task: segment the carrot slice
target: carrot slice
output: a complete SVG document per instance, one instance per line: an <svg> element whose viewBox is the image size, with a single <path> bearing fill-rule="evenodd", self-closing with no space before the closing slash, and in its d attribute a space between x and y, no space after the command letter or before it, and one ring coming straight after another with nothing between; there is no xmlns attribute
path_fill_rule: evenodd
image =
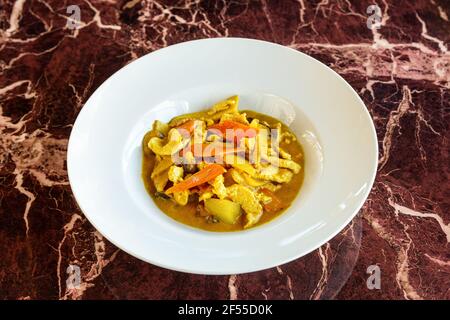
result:
<svg viewBox="0 0 450 320"><path fill-rule="evenodd" d="M209 164L202 169L185 180L173 186L166 190L166 195L174 192L180 192L194 187L209 181L213 179L226 171L223 166L216 164Z"/></svg>
<svg viewBox="0 0 450 320"><path fill-rule="evenodd" d="M268 196L272 199L269 203L265 204L264 205L264 209L269 212L276 212L285 208L286 208L286 206L273 192L268 189L262 187L261 192Z"/></svg>
<svg viewBox="0 0 450 320"><path fill-rule="evenodd" d="M182 135L185 137L189 137L193 132L195 127L195 120L190 120L186 122L176 127L176 128L180 133Z"/></svg>
<svg viewBox="0 0 450 320"><path fill-rule="evenodd" d="M230 138L226 136L227 130L234 130L232 137L236 138L238 136L239 138L246 137L250 137L248 138L254 137L258 133L258 129L257 128L253 128L249 126L235 121L229 120L227 120L223 121L223 122L209 126L208 129L213 129L220 132L223 137Z"/></svg>

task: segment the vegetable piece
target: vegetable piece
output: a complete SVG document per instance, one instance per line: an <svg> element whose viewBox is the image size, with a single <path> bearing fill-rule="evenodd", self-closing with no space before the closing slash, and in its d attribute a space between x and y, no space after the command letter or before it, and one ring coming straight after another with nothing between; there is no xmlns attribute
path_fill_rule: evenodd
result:
<svg viewBox="0 0 450 320"><path fill-rule="evenodd" d="M238 141L244 137L254 137L258 134L258 129L249 126L242 123L230 120L225 120L222 122L209 126L207 129L214 133L219 133L228 140L231 141L235 140Z"/></svg>
<svg viewBox="0 0 450 320"><path fill-rule="evenodd" d="M226 171L221 165L215 164L208 164L202 169L188 178L166 190L166 194L171 194L169 193L184 191L209 181L222 174Z"/></svg>
<svg viewBox="0 0 450 320"><path fill-rule="evenodd" d="M266 188L262 188L260 191L271 198L271 201L265 204L264 205L264 209L269 212L276 212L286 208L286 206L273 192Z"/></svg>
<svg viewBox="0 0 450 320"><path fill-rule="evenodd" d="M205 200L205 208L208 212L216 217L221 221L225 223L231 224L235 224L238 220L238 219L241 214L241 210L240 205L232 201L224 199L218 199L213 198Z"/></svg>
<svg viewBox="0 0 450 320"><path fill-rule="evenodd" d="M182 124L176 127L176 128L179 132L179 133L185 137L189 137L193 132L195 127L195 120L188 120Z"/></svg>

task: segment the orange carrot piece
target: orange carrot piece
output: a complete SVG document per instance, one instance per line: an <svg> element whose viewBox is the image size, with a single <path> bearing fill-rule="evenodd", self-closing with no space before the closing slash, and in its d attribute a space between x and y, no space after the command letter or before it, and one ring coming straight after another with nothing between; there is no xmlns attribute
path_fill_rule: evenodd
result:
<svg viewBox="0 0 450 320"><path fill-rule="evenodd" d="M166 195L174 192L180 192L194 187L209 181L213 179L226 171L223 166L216 164L209 164L202 169L185 180L173 186L166 190Z"/></svg>
<svg viewBox="0 0 450 320"><path fill-rule="evenodd" d="M285 208L286 206L273 192L268 189L262 187L261 192L270 197L271 197L272 200L268 203L263 205L265 210L269 212L276 212Z"/></svg>
<svg viewBox="0 0 450 320"><path fill-rule="evenodd" d="M186 122L176 127L176 128L184 137L188 137L193 133L195 126L195 120L190 120Z"/></svg>

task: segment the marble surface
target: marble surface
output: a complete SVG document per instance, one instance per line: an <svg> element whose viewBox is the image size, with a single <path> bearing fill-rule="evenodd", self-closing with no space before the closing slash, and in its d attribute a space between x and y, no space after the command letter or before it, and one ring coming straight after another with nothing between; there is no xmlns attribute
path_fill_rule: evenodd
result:
<svg viewBox="0 0 450 320"><path fill-rule="evenodd" d="M382 13L379 29L367 27L367 1L217 1L15 0L1 0L0 8L0 299L199 299L210 298L235 299L450 299L450 185L449 181L450 65L450 2L445 0L415 1L377 1ZM225 276L198 276L170 271L141 262L110 244L91 226L77 206L68 183L66 161L67 142L73 124L85 101L104 80L127 63L151 51L182 41L219 36L251 37L279 43L309 54L331 67L346 79L364 100L376 125L380 149L378 174L370 196L359 214L346 229L328 243L309 255L280 267L250 274ZM370 290L367 286L367 267L378 265L381 272L381 288ZM79 6L82 19L78 29L69 28L67 8L71 3ZM81 282L75 286L67 285L69 265L80 266Z"/></svg>

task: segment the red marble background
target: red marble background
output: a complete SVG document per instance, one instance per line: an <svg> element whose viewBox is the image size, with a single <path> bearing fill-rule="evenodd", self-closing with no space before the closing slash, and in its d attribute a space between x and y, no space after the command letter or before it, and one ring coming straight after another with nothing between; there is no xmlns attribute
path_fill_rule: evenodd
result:
<svg viewBox="0 0 450 320"><path fill-rule="evenodd" d="M0 299L178 299L220 298L225 299L450 299L450 185L449 181L450 61L450 2L445 0L415 1L305 1L224 1L15 0L0 1ZM67 142L73 124L85 101L104 80L127 63L151 51L186 40L221 36L248 37L272 41L300 50L322 61L343 76L363 98L375 122L379 140L380 158L377 178L370 196L357 218L333 240L307 256L277 268L245 275L217 276L192 275L170 271L141 262L110 244L88 222L77 206L68 183L66 161ZM381 29L368 29L366 7L376 2L382 10ZM378 264L381 271L381 289L369 290L366 285L367 267ZM67 29L67 6L79 4L82 22L78 30ZM81 266L81 285L75 289L66 286L67 268L70 264Z"/></svg>

